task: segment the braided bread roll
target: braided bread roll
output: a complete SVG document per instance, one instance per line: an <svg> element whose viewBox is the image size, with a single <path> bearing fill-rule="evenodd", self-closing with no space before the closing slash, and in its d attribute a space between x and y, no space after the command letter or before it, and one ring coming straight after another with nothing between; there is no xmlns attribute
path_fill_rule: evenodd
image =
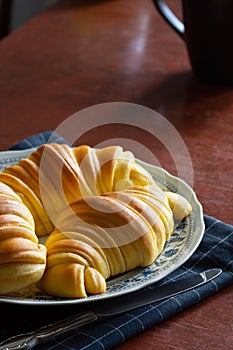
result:
<svg viewBox="0 0 233 350"><path fill-rule="evenodd" d="M40 236L51 233L54 229L59 212L69 204L80 198L88 196L98 196L105 192L118 191L133 185L146 186L154 183L150 174L137 164L132 153L124 150L119 146L112 146L101 149L94 149L88 146L81 146L73 148L66 145L54 144L50 144L41 146L26 159L20 160L18 164L7 168L0 175L0 181L10 186L21 198L32 214L35 222L37 235Z"/></svg>
<svg viewBox="0 0 233 350"><path fill-rule="evenodd" d="M91 196L74 202L60 213L57 227L45 243L48 254L46 271L38 286L49 294L65 297L85 297L89 294L103 293L106 289L106 279L133 269L137 267L145 267L152 263L162 251L165 243L170 237L174 229L174 215L169 203L169 195L156 186L149 188L137 186L120 192L112 192L99 196ZM172 198L179 202L178 214L180 219L186 216L191 210L191 206L183 197L179 203L180 196L176 194Z"/></svg>
<svg viewBox="0 0 233 350"><path fill-rule="evenodd" d="M33 218L29 210L22 202L20 198L11 188L0 182L0 294L4 294L17 291L34 283L38 282L41 278L44 272L46 264L46 246L38 244L38 239L34 232L35 230Z"/></svg>

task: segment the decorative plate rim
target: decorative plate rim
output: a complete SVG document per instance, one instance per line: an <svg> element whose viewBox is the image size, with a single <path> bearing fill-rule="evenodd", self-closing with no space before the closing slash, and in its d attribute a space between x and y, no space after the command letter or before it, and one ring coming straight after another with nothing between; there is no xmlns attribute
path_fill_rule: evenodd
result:
<svg viewBox="0 0 233 350"><path fill-rule="evenodd" d="M172 258L169 266L169 256L167 265L160 265L158 268L154 265L159 264L159 260L163 260L166 248L151 266L144 268L138 268L123 274L107 281L107 289L106 293L97 295L89 296L85 298L73 299L55 298L48 295L48 299L37 298L39 299L28 298L21 296L0 296L0 302L11 303L26 305L59 305L82 304L98 301L100 301L136 291L160 280L170 274L188 260L198 247L203 237L205 228L203 214L203 208L192 188L183 180L171 174L166 170L162 168L145 162L141 160L136 159L137 163L150 172L153 177L158 184L174 192L177 192L187 198L191 203L193 210L189 217L184 220L184 224L189 233L187 235L184 229L184 245L180 252L177 245L177 252L174 259L175 264L172 263ZM6 167L16 163L22 158L24 158L38 148L31 148L23 150L15 150L0 152L0 172ZM179 234L180 226L177 230L177 237ZM130 279L135 281L127 284ZM119 286L117 290L113 288ZM108 288L113 289L108 292ZM153 266L155 266L153 271Z"/></svg>

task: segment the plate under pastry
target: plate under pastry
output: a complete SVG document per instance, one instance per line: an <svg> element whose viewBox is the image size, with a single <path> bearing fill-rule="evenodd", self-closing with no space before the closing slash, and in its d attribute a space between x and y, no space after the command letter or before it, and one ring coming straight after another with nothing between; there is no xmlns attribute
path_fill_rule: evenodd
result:
<svg viewBox="0 0 233 350"><path fill-rule="evenodd" d="M158 185L163 189L178 193L188 199L192 207L192 213L184 220L180 224L174 231L170 240L166 243L163 251L157 259L149 266L145 268L138 268L134 270L112 278L107 281L107 291L103 294L89 296L85 298L73 299L60 298L42 293L33 286L7 296L0 296L0 302L13 303L27 305L55 305L78 304L82 304L115 297L131 292L135 291L160 280L175 270L191 257L191 256L197 248L201 241L204 233L203 209L194 192L190 186L182 180L170 174L164 169L144 162L139 160L136 160L142 167L149 171ZM0 153L0 172L7 167L18 163L20 159L25 158L36 149L31 148L23 151L9 151Z"/></svg>

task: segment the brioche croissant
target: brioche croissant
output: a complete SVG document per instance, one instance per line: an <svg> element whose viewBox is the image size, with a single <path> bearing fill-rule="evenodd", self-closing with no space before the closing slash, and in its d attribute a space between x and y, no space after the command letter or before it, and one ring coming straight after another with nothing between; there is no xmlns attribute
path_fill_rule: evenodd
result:
<svg viewBox="0 0 233 350"><path fill-rule="evenodd" d="M97 294L106 290L106 279L110 277L133 269L137 267L144 267L150 265L162 251L165 243L170 237L174 227L173 213L169 205L168 195L156 187L148 191L143 187L135 187L131 189L108 193L101 196L93 196L81 199L73 203L61 212L57 224L57 228L49 237L45 243L48 255L46 271L39 284L42 289L50 294L68 297L84 297L90 294ZM183 211L183 218L190 209L188 202ZM176 194L177 198L181 196Z"/></svg>
<svg viewBox="0 0 233 350"><path fill-rule="evenodd" d="M40 280L44 272L46 264L46 249L44 245L38 244L38 239L35 233L34 222L31 214L27 207L22 202L20 198L11 188L0 182L0 295L19 290Z"/></svg>
<svg viewBox="0 0 233 350"><path fill-rule="evenodd" d="M145 267L152 263L162 251L166 242L174 230L174 226L193 210L187 200L178 194L162 191L155 183L151 175L137 164L132 153L125 151L118 145L96 150L86 146L72 148L66 145L51 144L41 146L26 159L21 159L17 165L8 167L0 175L0 199L2 204L0 210L0 293L2 294L17 290L37 282L38 287L49 294L65 297L84 297L90 294L103 293L106 289L106 280L111 277L138 267ZM49 235L44 245L38 244L38 236Z"/></svg>
<svg viewBox="0 0 233 350"><path fill-rule="evenodd" d="M152 176L136 163L132 153L125 151L119 146L112 146L97 150L87 146L81 146L73 148L66 145L54 144L50 144L41 146L26 159L20 160L18 164L7 168L0 175L0 181L10 186L21 198L32 214L35 222L37 236L41 236L52 232L59 212L68 204L80 198L92 195L100 195L105 192L115 191L119 191L124 188L134 185L139 185L146 186L153 183Z"/></svg>

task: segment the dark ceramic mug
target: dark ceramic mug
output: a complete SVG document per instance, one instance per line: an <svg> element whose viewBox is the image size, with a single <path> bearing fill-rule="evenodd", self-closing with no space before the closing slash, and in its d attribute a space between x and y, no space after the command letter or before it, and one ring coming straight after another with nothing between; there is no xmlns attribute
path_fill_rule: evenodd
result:
<svg viewBox="0 0 233 350"><path fill-rule="evenodd" d="M186 43L189 56L193 71L197 77L210 83L229 85L233 85L233 0L182 0L183 18L183 22L180 21L169 8L163 0L153 0L156 7L163 17L179 35L183 38Z"/></svg>

